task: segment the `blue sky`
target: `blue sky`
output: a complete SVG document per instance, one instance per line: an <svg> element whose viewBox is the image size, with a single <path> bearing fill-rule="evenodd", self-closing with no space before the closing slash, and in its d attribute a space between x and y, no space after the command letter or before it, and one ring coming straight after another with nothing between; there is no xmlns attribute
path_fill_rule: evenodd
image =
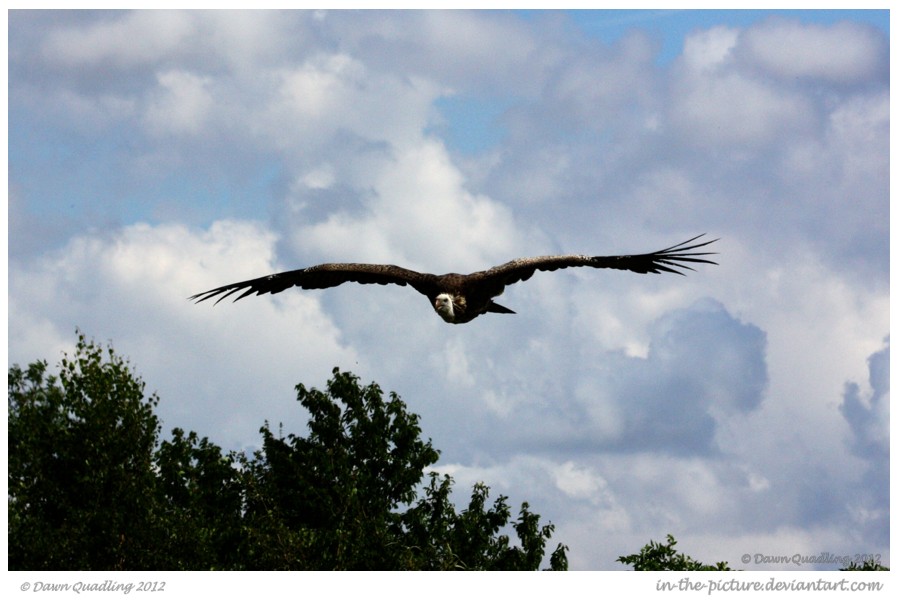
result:
<svg viewBox="0 0 900 600"><path fill-rule="evenodd" d="M294 400L294 384L322 387L336 364L401 395L442 454L437 469L454 475L461 500L476 480L534 509L557 526L553 541L568 544L573 569L617 570L615 559L671 532L694 557L755 570L741 555L880 553L888 564L889 266L889 41L887 11L269 12L9 12L8 362L51 361L73 347L76 327L128 356L159 398L164 427L192 429L227 448L255 448L263 421L302 433L306 418ZM617 254L655 251L702 233L717 237L718 263L684 277L578 270L542 274L506 290L501 302L517 315L486 315L464 326L447 326L422 297L404 287L348 286L317 292L294 291L214 306L190 304L185 297L225 283L330 261L389 262L428 272L475 271L521 256L561 253Z"/></svg>

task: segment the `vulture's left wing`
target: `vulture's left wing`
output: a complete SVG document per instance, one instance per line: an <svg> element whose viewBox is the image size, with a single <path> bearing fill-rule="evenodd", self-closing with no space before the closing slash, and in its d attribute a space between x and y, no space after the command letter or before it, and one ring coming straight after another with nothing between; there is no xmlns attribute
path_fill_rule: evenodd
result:
<svg viewBox="0 0 900 600"><path fill-rule="evenodd" d="M652 253L633 255L607 256L567 255L546 256L518 259L473 275L479 277L486 284L490 283L501 287L529 279L537 271L553 271L564 268L577 267L607 268L632 271L638 273L674 273L684 275L680 269L694 270L690 265L699 263L718 264L713 261L702 257L717 254L713 252L701 252L695 251L711 244L718 239L695 243L703 234L681 243Z"/></svg>

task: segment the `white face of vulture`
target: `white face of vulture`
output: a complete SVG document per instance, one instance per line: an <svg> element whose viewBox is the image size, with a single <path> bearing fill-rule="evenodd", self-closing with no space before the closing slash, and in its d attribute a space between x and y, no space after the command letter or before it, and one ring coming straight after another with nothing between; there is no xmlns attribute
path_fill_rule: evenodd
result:
<svg viewBox="0 0 900 600"><path fill-rule="evenodd" d="M434 303L434 307L437 313L447 322L453 322L454 314L453 302L451 296L445 292L437 296Z"/></svg>

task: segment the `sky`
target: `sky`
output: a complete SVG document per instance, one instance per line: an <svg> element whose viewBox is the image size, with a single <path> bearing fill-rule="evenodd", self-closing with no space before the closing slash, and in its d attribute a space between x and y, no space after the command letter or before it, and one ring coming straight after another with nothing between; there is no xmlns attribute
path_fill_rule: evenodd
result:
<svg viewBox="0 0 900 600"><path fill-rule="evenodd" d="M458 507L481 480L517 508L523 501L557 528L547 550L566 543L572 570L622 570L615 560L671 533L693 558L749 570L774 568L760 557L877 555L889 565L889 20L887 11L225 11L54 11L8 13L8 363L24 365L42 358L53 364L74 348L77 330L127 356L159 401L164 437L175 427L196 431L226 449L255 449L263 422L303 435L307 420L293 386L324 387L335 365L402 397L442 456L434 469L454 476ZM444 324L423 297L407 287L353 285L196 305L186 297L219 285L325 262L386 262L433 273L477 271L517 257L560 253L631 254L658 250L701 234L715 239L718 266L702 265L685 277L576 269L539 274L506 290L500 301L517 315L485 315L466 325ZM843 565L802 561L776 568L834 570Z"/></svg>

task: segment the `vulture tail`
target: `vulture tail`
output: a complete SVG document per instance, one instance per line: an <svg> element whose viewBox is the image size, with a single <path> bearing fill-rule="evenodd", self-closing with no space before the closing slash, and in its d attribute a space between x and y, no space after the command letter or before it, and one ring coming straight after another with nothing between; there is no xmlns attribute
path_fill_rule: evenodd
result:
<svg viewBox="0 0 900 600"><path fill-rule="evenodd" d="M492 301L487 308L487 312L499 313L508 314L517 314L512 310L507 308Z"/></svg>

